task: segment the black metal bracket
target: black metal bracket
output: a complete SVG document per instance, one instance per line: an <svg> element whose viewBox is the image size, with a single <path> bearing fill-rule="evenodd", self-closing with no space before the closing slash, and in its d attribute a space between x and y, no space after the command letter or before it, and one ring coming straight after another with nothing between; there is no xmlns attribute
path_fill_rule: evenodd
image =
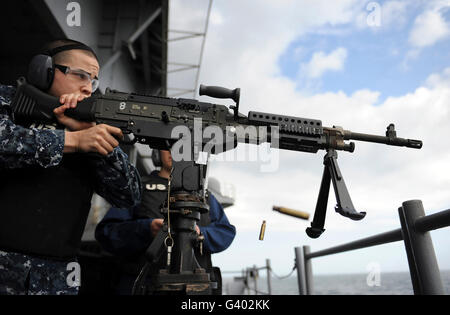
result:
<svg viewBox="0 0 450 315"><path fill-rule="evenodd" d="M364 218L367 212L357 212L354 207L337 162L337 152L333 149L328 149L324 159L324 170L314 216L311 226L306 229L307 235L312 238L317 238L325 231L324 226L330 186L332 180L337 203L335 210L340 214L353 220L360 220Z"/></svg>
<svg viewBox="0 0 450 315"><path fill-rule="evenodd" d="M147 249L145 254L146 256L147 261L152 264L157 264L160 259L160 257L164 254L165 250L165 245L164 241L168 236L167 226L165 222L164 226L160 230L150 245Z"/></svg>

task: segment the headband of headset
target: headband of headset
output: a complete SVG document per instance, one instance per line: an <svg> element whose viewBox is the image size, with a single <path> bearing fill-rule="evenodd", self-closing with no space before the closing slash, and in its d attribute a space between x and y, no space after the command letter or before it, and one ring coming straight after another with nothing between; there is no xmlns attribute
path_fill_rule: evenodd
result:
<svg viewBox="0 0 450 315"><path fill-rule="evenodd" d="M90 52L94 55L96 59L98 59L93 49L86 45L81 43L76 43L74 44L70 44L58 47L49 50L48 49L46 53L50 56L52 57L59 53L64 51L75 50L85 50Z"/></svg>

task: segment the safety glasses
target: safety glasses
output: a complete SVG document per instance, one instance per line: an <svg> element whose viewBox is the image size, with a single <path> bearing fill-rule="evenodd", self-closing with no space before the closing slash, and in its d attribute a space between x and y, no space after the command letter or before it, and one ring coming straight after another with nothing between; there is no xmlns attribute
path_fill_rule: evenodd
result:
<svg viewBox="0 0 450 315"><path fill-rule="evenodd" d="M62 65L56 64L55 63L55 68L59 69L60 71L66 75L71 74L77 77L83 84L87 84L91 83L92 87L92 94L96 91L99 86L99 81L97 77L92 78L91 74L83 70L79 69L70 69L70 67Z"/></svg>

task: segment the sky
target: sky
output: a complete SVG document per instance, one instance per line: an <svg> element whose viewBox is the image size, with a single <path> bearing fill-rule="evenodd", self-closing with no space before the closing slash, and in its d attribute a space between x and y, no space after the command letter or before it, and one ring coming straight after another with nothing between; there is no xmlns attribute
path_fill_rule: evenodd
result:
<svg viewBox="0 0 450 315"><path fill-rule="evenodd" d="M354 153L338 152L338 161L356 210L368 212L363 221L352 221L334 212L335 198L331 188L324 234L318 239L311 239L304 233L310 222L282 215L271 210L274 204L308 212L313 216L323 170L323 150L316 154L272 149L270 155L258 155L260 161L234 161L218 156L210 164L210 175L219 179L225 187L234 186L235 205L226 209L226 214L237 231L235 240L226 251L213 255L213 263L225 271L238 271L254 265L263 266L268 258L275 273L281 276L289 273L294 265L294 247L308 245L312 252L400 228L398 209L404 201L417 199L423 202L426 214L432 214L450 208L450 111L450 0L369 1L359 0L326 1L258 0L214 0L206 37L198 84L215 85L241 89L240 113L246 114L252 110L321 120L324 126L341 126L348 130L383 135L389 123L395 123L398 137L423 140L424 146L419 150L358 142ZM382 272L409 271L403 242L397 242L380 246L314 259L313 274L368 273L368 268L376 264ZM169 28L204 32L208 0L171 0ZM169 42L169 62L199 63L202 38ZM449 228L431 232L440 269L450 269ZM194 88L196 71L170 73L168 80L169 88ZM214 99L192 93L183 96L233 106L232 101ZM265 239L261 242L258 238L263 219L266 223ZM236 151L249 153L251 145L239 145ZM266 169L268 161L274 162L271 172Z"/></svg>

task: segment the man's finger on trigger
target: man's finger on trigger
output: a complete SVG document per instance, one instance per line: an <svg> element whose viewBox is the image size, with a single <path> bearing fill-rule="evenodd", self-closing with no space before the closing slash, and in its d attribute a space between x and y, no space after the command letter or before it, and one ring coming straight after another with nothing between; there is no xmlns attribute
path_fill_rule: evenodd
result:
<svg viewBox="0 0 450 315"><path fill-rule="evenodd" d="M112 134L118 136L122 139L124 138L122 137L124 137L121 129L119 128L107 125L106 124L107 131Z"/></svg>

